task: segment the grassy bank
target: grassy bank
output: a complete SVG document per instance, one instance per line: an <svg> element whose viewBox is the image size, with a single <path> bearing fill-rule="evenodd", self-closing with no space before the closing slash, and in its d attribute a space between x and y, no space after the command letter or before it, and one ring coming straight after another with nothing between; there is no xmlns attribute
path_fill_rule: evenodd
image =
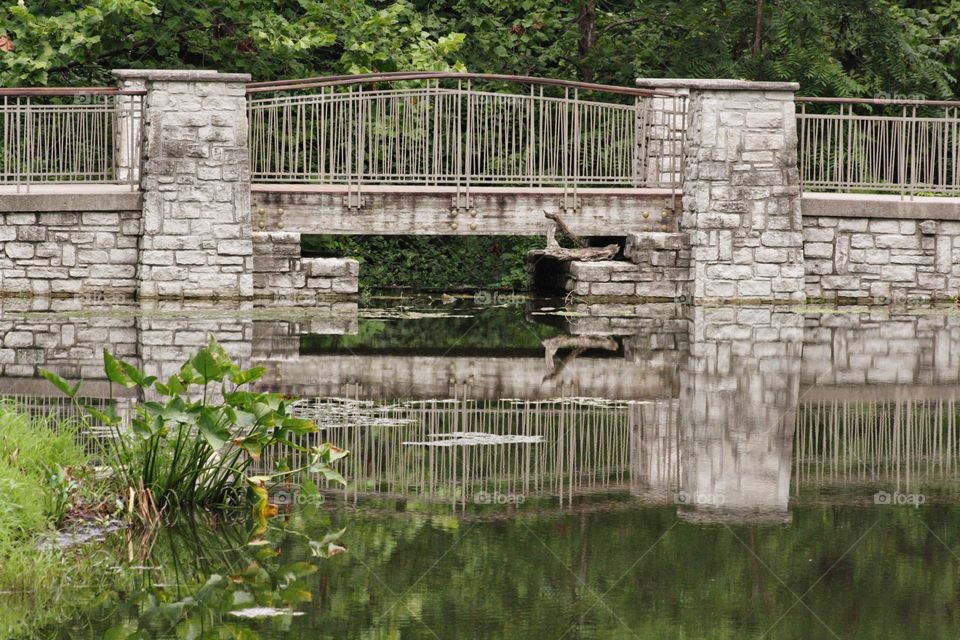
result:
<svg viewBox="0 0 960 640"><path fill-rule="evenodd" d="M68 515L72 507L79 501L93 498L95 489L83 480L90 463L87 455L79 444L74 431L67 425L30 417L9 406L0 406L0 582L0 627L3 637L30 637L31 630L74 616L78 592L64 598L65 593L75 591L80 584L89 585L96 580L95 557L71 550L42 550L38 544L40 537L51 533Z"/></svg>

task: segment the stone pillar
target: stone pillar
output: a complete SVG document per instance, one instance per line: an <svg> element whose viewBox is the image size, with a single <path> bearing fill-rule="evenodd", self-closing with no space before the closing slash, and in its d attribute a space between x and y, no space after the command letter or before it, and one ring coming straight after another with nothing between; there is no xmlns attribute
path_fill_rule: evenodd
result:
<svg viewBox="0 0 960 640"><path fill-rule="evenodd" d="M799 86L794 83L754 82L730 80L640 79L637 83L642 87L690 92L688 101L681 231L689 232L692 254L693 299L700 301L732 300L794 302L804 301L804 276L794 92Z"/></svg>
<svg viewBox="0 0 960 640"><path fill-rule="evenodd" d="M245 87L250 75L186 70L116 70L114 74L124 88L140 84L147 91L144 115L144 153L141 183L143 194L143 230L140 249L139 294L140 298L183 298L204 297L247 298L253 296L253 275L250 211L250 186Z"/></svg>

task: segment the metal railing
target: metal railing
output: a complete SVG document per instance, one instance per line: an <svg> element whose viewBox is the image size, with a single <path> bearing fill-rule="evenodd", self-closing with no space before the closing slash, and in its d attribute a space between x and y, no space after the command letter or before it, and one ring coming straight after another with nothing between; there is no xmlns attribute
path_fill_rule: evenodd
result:
<svg viewBox="0 0 960 640"><path fill-rule="evenodd" d="M411 73L400 72L248 84L251 168L253 182L334 184L359 189L361 185L417 185L458 187L469 201L470 186L562 187L573 192L582 187L673 187L680 174L682 140L663 131L681 132L686 127L672 120L685 117L684 98L640 89L517 76L458 73ZM663 171L649 169L662 164L659 153L679 165Z"/></svg>
<svg viewBox="0 0 960 640"><path fill-rule="evenodd" d="M81 88L56 88L0 89L0 185L13 184L20 190L40 183L103 183L128 184L133 191L139 187L144 91L124 91L108 87L85 87Z"/></svg>
<svg viewBox="0 0 960 640"><path fill-rule="evenodd" d="M805 190L849 192L889 192L907 195L960 195L960 101L910 101L831 98L798 98L798 160L801 183Z"/></svg>

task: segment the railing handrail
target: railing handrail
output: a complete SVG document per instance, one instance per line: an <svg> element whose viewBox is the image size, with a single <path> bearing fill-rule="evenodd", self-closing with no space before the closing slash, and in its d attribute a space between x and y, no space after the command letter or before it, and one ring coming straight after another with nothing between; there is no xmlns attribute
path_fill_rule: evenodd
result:
<svg viewBox="0 0 960 640"><path fill-rule="evenodd" d="M794 102L803 103L836 104L852 104L898 106L921 106L944 107L960 107L960 101L944 100L915 100L909 99L863 98L819 97L810 97L796 96Z"/></svg>
<svg viewBox="0 0 960 640"><path fill-rule="evenodd" d="M98 95L146 95L146 90L123 90L117 87L21 87L19 88L0 88L0 96L15 96L30 97L53 96Z"/></svg>
<svg viewBox="0 0 960 640"><path fill-rule="evenodd" d="M658 91L613 85L518 75L492 74L461 72L387 72L381 73L334 76L319 76L309 78L248 83L247 94L271 91L297 90L357 84L361 85L379 82L392 82L412 80L472 80L510 82L521 84L549 86L643 97L650 97L658 95L675 96L675 92Z"/></svg>

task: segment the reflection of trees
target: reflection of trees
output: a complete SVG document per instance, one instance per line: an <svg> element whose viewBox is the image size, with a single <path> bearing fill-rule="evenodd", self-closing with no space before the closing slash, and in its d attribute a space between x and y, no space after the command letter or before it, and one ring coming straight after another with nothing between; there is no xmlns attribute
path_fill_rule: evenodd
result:
<svg viewBox="0 0 960 640"><path fill-rule="evenodd" d="M392 512L335 505L293 513L282 531L271 532L271 545L248 547L245 526L199 525L186 533L166 530L147 543L119 544L116 552L134 563L149 562L150 570L125 573L111 591L90 600L86 617L48 637L100 638L107 628L137 622L146 638L169 637L193 628L207 634L230 629L245 638L254 630L269 638L385 637L432 638L557 638L573 627L568 637L633 637L618 618L638 637L742 638L763 634L805 591L804 603L841 638L953 637L957 622L952 612L960 591L960 571L949 548L960 549L960 512L950 508L824 507L796 509L790 527L700 526L678 521L673 507L631 508L631 503L592 503L588 509L532 515L522 510L491 520L437 513L442 509L417 502L380 502ZM797 604L767 637L805 638L830 636L805 605ZM316 574L302 570L311 553L307 538L345 527L348 551L320 564ZM281 607L290 602L305 616L246 623L223 614L237 605L238 598ZM126 555L142 546L151 550L144 556Z"/></svg>
<svg viewBox="0 0 960 640"><path fill-rule="evenodd" d="M738 638L762 633L795 603L795 598L816 583L803 601L841 637L953 637L956 621L942 612L950 611L960 592L956 560L923 524L925 523L947 542L960 545L960 534L943 537L960 523L960 514L945 510L818 508L797 511L791 527L759 528L692 525L676 521L671 508L638 511L601 512L537 519L518 518L490 523L453 526L449 520L425 515L389 519L358 513L337 518L350 527L350 555L320 570L329 583L329 596L318 612L294 624L344 637L391 636L432 638L427 626L440 637L559 637L573 625L572 637L632 637L607 609L611 609L640 637ZM769 637L817 637L821 624L799 603ZM669 533L636 565L637 559L669 529Z"/></svg>

